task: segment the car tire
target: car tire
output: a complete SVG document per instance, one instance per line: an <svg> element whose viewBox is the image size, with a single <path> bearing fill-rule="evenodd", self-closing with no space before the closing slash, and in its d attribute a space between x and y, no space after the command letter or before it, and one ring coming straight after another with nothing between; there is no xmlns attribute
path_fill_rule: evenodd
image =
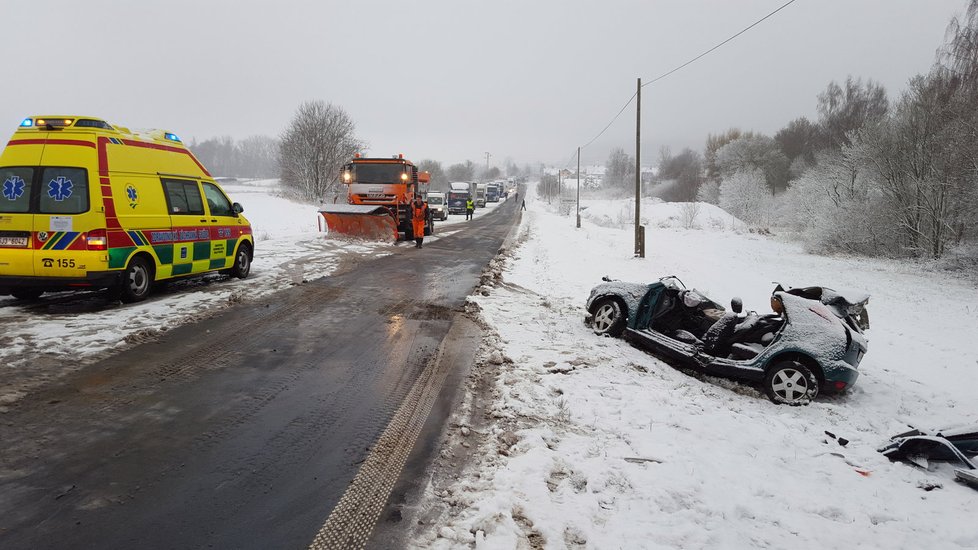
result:
<svg viewBox="0 0 978 550"><path fill-rule="evenodd" d="M43 290L35 288L17 288L11 290L10 294L16 299L24 301L33 301L38 299L43 294Z"/></svg>
<svg viewBox="0 0 978 550"><path fill-rule="evenodd" d="M124 303L133 303L143 301L150 295L154 282L153 272L148 262L143 257L134 257L126 267L123 277L119 299Z"/></svg>
<svg viewBox="0 0 978 550"><path fill-rule="evenodd" d="M618 300L611 298L604 298L595 303L593 308L591 325L594 332L599 335L606 335L614 337L618 337L624 329L626 318L621 305Z"/></svg>
<svg viewBox="0 0 978 550"><path fill-rule="evenodd" d="M784 361L776 364L768 370L764 379L764 388L770 400L775 403L796 406L809 404L818 395L818 380L808 367L796 361Z"/></svg>
<svg viewBox="0 0 978 550"><path fill-rule="evenodd" d="M247 278L250 273L252 258L250 247L246 244L241 244L235 256L234 264L230 270L230 276L242 279Z"/></svg>

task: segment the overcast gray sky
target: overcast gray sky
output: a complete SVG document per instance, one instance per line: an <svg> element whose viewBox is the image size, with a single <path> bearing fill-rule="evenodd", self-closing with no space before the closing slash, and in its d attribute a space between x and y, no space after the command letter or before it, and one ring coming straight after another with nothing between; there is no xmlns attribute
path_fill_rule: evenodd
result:
<svg viewBox="0 0 978 550"><path fill-rule="evenodd" d="M5 80L0 93L0 130L11 134L22 118L34 114L85 114L135 128L166 128L188 141L218 136L279 135L301 101L322 98L346 109L375 156L403 152L409 158L484 162L488 150L492 163L540 161L562 164L606 125L634 91L637 76L649 80L694 57L783 4L787 0L515 0L349 1L169 0L165 2L94 0L0 0L0 52ZM894 99L912 76L929 70L951 17L966 9L967 0L799 0L742 36L685 69L643 90L643 159L653 160L660 146L702 148L706 136L733 126L772 134L797 116L815 117L816 96L831 80L844 81L848 74L880 81ZM603 137L584 151L584 162L603 163L611 146L634 150L634 107L630 107Z"/></svg>

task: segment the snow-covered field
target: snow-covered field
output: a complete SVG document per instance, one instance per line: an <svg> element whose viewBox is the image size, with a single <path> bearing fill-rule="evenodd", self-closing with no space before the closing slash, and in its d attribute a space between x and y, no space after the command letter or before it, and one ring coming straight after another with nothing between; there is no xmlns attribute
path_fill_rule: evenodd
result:
<svg viewBox="0 0 978 550"><path fill-rule="evenodd" d="M682 205L643 203L648 257L632 258L632 227L615 228L634 202L582 200L582 227L541 200L528 200L516 246L507 251L501 281L488 296L473 296L493 333L472 378L498 370L486 421L479 417L471 380L464 409L456 413L440 456L448 464L460 441L480 445L458 479L432 478L419 509L425 524L415 528L413 544L419 548L891 548L978 548L978 525L974 520L976 492L945 475L890 462L875 449L909 424L928 428L978 422L975 394L978 357L971 347L978 338L978 292L974 280L955 279L917 263L807 255L796 245L743 231L729 216L709 205L701 205L695 229L685 229ZM722 303L741 295L746 309L766 310L774 280L790 286L823 285L871 292L870 347L854 389L840 397L822 397L806 408L773 405L756 387L680 372L620 340L597 337L582 324L585 297L602 275L637 282L674 274ZM825 431L850 441L843 447Z"/></svg>
<svg viewBox="0 0 978 550"><path fill-rule="evenodd" d="M631 202L584 200L583 228L575 229L574 218L530 195L516 242L504 254L502 280L488 294L473 297L489 330L485 355L472 370L493 380L486 421L469 423L470 407L457 412L446 444L473 441L476 460L463 466L461 478L432 478L421 507L441 514L416 529L413 546L423 548L908 548L977 548L978 528L973 520L977 493L942 476L886 460L875 448L907 424L934 427L978 421L975 393L978 356L970 348L978 338L978 291L973 280L959 279L917 263L812 256L774 237L752 234L722 211L702 204L692 225L683 219L691 210L675 204L642 203L647 231L647 259L632 258ZM792 286L815 284L865 290L872 294L870 348L853 391L797 408L773 405L754 387L680 372L619 340L597 337L582 324L584 299L603 274L639 282L673 274L721 302L740 295L748 309L766 310L773 280ZM46 296L38 307L0 297L0 411L37 387L103 355L224 308L334 271L345 259L399 252L389 245L337 243L318 234L316 208L279 198L274 180L225 184L234 201L241 202L256 231L257 251L251 278L242 281L213 276L177 284L140 305L110 305L91 297ZM465 228L462 215L436 224L440 237ZM825 434L826 430L851 441L844 447Z"/></svg>

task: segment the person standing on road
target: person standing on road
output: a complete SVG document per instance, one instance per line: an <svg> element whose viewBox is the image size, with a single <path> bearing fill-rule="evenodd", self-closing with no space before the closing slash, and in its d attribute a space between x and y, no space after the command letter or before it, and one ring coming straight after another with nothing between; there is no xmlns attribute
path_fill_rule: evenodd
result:
<svg viewBox="0 0 978 550"><path fill-rule="evenodd" d="M416 243L416 248L422 248L425 228L426 224L426 208L420 197L416 197L412 206L413 213L412 220L414 239Z"/></svg>
<svg viewBox="0 0 978 550"><path fill-rule="evenodd" d="M470 198L466 200L466 220L472 220L475 206L473 200Z"/></svg>
<svg viewBox="0 0 978 550"><path fill-rule="evenodd" d="M526 210L525 203L525 199L524 199L521 204L521 210Z"/></svg>

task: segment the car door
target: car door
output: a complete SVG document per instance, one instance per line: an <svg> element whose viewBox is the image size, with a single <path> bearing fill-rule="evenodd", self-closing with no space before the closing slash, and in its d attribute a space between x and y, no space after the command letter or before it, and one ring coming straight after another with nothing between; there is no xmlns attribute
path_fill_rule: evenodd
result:
<svg viewBox="0 0 978 550"><path fill-rule="evenodd" d="M211 234L210 255L210 269L222 269L230 267L235 244L233 236L239 234L235 230L240 223L231 202L217 184L205 181L202 184L208 214L207 219Z"/></svg>
<svg viewBox="0 0 978 550"><path fill-rule="evenodd" d="M172 268L171 275L176 276L208 271L210 262L210 229L205 210L199 183L193 180L162 178L163 185L171 220L173 248Z"/></svg>

